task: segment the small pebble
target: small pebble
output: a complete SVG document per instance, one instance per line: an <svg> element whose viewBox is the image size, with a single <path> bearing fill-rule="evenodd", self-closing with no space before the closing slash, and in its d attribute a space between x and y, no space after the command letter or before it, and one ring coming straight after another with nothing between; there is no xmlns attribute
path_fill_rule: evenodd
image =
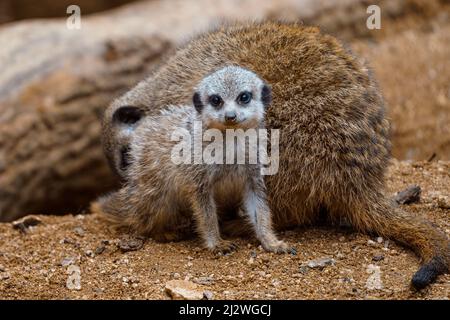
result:
<svg viewBox="0 0 450 320"><path fill-rule="evenodd" d="M374 261L380 261L384 260L385 256L384 258L384 255L376 255L371 259Z"/></svg>
<svg viewBox="0 0 450 320"><path fill-rule="evenodd" d="M204 291L203 294L203 295L206 300L212 300L213 298L213 292L206 290L208 291Z"/></svg>
<svg viewBox="0 0 450 320"><path fill-rule="evenodd" d="M312 269L314 269L316 268L320 270L324 269L326 266L330 266L335 264L335 260L329 257L324 257L312 260L311 260L306 263L306 266Z"/></svg>
<svg viewBox="0 0 450 320"><path fill-rule="evenodd" d="M76 259L74 258L76 257L67 257L65 258L60 262L61 266L65 267L70 265L74 264Z"/></svg>
<svg viewBox="0 0 450 320"><path fill-rule="evenodd" d="M79 227L75 227L74 230L73 230L76 235L80 237L84 237L85 231L82 227L78 226Z"/></svg>
<svg viewBox="0 0 450 320"><path fill-rule="evenodd" d="M95 254L98 255L102 254L105 250L107 248L103 245L100 246L95 249Z"/></svg>
<svg viewBox="0 0 450 320"><path fill-rule="evenodd" d="M399 204L409 204L417 202L419 202L421 193L421 187L417 185L413 185L397 193L394 197L394 201L398 203Z"/></svg>
<svg viewBox="0 0 450 320"><path fill-rule="evenodd" d="M86 256L91 257L89 258L93 258L95 256L93 251L92 250L88 250L86 251L85 252Z"/></svg>
<svg viewBox="0 0 450 320"><path fill-rule="evenodd" d="M123 236L120 240L118 244L118 246L121 250L123 252L134 251L138 250L142 248L144 244L144 239L139 237L125 236Z"/></svg>
<svg viewBox="0 0 450 320"><path fill-rule="evenodd" d="M201 285L210 285L214 283L214 279L211 277L199 277L197 278L196 278L192 281L194 282Z"/></svg>
<svg viewBox="0 0 450 320"><path fill-rule="evenodd" d="M42 222L41 220L35 217L29 216L13 222L12 221L13 228L19 230L23 233L27 233L28 229L28 228L41 224Z"/></svg>

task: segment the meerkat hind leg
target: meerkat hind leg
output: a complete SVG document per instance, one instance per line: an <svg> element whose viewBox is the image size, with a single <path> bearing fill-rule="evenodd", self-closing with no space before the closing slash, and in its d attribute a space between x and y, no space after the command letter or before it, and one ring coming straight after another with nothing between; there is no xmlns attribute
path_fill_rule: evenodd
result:
<svg viewBox="0 0 450 320"><path fill-rule="evenodd" d="M295 253L295 249L291 247L283 241L278 239L272 227L271 216L270 210L265 199L265 195L262 191L260 192L250 189L246 194L244 201L244 206L242 212L246 214L250 221L256 234L256 236L265 250L277 253L286 253L288 252Z"/></svg>
<svg viewBox="0 0 450 320"><path fill-rule="evenodd" d="M220 234L219 225L217 214L217 209L211 194L200 194L198 199L193 203L194 215L197 225L197 229L205 244L208 249L217 254L226 254L236 250L237 246L231 241L222 239Z"/></svg>

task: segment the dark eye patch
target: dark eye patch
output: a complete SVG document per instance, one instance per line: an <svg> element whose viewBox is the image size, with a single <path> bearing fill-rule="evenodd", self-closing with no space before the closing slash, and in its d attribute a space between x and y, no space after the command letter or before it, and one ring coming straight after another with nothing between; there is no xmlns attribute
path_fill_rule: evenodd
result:
<svg viewBox="0 0 450 320"><path fill-rule="evenodd" d="M264 85L261 92L261 100L263 103L266 108L271 102L272 100L272 93L270 88L268 85Z"/></svg>
<svg viewBox="0 0 450 320"><path fill-rule="evenodd" d="M203 108L203 104L201 100L200 95L198 92L195 92L193 96L193 103L196 110L197 110L200 114Z"/></svg>
<svg viewBox="0 0 450 320"><path fill-rule="evenodd" d="M113 120L114 122L118 122L126 124L133 124L137 122L141 119L143 115L143 111L137 107L131 106L124 106L119 108L114 112L113 116Z"/></svg>

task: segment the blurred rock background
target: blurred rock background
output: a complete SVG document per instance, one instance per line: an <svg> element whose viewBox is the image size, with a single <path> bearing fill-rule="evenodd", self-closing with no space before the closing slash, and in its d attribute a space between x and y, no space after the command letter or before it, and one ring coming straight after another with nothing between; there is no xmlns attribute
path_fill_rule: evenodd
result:
<svg viewBox="0 0 450 320"><path fill-rule="evenodd" d="M0 155L0 220L10 220L22 215L33 213L60 214L82 212L91 200L114 187L115 182L103 157L100 140L100 118L103 110L113 98L126 91L151 72L181 44L197 33L207 30L221 21L239 21L258 19L281 19L315 25L345 41L371 65L385 97L389 115L392 120L393 156L402 160L450 160L450 0L341 0L164 0L130 1L123 0L53 1L0 0ZM66 9L69 4L80 5L82 16L81 30L69 30L66 26ZM367 7L375 3L381 7L381 30L370 30L366 27Z"/></svg>

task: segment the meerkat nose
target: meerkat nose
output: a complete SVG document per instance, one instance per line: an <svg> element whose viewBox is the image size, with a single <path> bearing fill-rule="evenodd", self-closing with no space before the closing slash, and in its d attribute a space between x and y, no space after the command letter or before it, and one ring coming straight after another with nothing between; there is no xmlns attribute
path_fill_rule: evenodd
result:
<svg viewBox="0 0 450 320"><path fill-rule="evenodd" d="M233 111L226 111L224 117L225 117L225 121L228 122L235 122L237 118L237 116L235 112Z"/></svg>

